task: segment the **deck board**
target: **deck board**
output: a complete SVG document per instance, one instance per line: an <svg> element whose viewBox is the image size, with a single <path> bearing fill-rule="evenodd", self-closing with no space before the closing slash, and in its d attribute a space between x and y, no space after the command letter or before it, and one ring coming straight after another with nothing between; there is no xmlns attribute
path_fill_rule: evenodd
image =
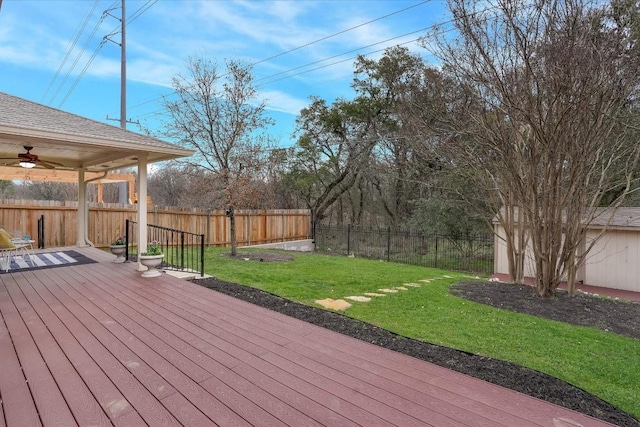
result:
<svg viewBox="0 0 640 427"><path fill-rule="evenodd" d="M75 420L52 375L33 338L21 311L28 315L32 309L21 294L10 295L7 289L7 282L3 281L2 288L7 291L8 298L3 298L0 308L4 316L8 331L12 338L15 349L27 382L41 421L45 425L75 425Z"/></svg>
<svg viewBox="0 0 640 427"><path fill-rule="evenodd" d="M5 321L5 316L9 316L11 301L6 290L3 285L0 289L0 357L2 364L2 369L0 369L0 397L2 401L1 407L3 412L2 423L6 421L9 425L32 426L37 426L41 425L26 379L24 375Z"/></svg>
<svg viewBox="0 0 640 427"><path fill-rule="evenodd" d="M7 284L14 301L24 296L33 309L29 309L16 302L16 307L20 310L47 365L77 422L84 425L102 425L109 424L109 419L95 399L92 393L75 367L72 361L75 356L72 349L69 353L70 360L63 349L59 347L58 342L79 350L79 344L71 338L66 329L59 321L30 285L22 283L20 287L17 281L13 284ZM90 376L94 375L94 371L89 371ZM89 378L87 382L91 383L93 378Z"/></svg>
<svg viewBox="0 0 640 427"><path fill-rule="evenodd" d="M59 313L66 323L76 334L76 338L82 339L83 346L103 372L107 375L122 394L122 397L109 400L106 404L105 409L112 419L135 409L144 420L158 426L176 426L181 425L177 421L148 389L129 371L129 367L115 356L114 352L120 351L127 353L125 357L127 361L132 360L132 354L126 350L120 342L98 321L87 312L65 291L70 292L70 287L59 277L54 269L34 271L33 273L47 289L67 311ZM73 322L78 319L81 323ZM147 371L148 375L153 371Z"/></svg>
<svg viewBox="0 0 640 427"><path fill-rule="evenodd" d="M141 278L134 263L112 264L113 256L92 248L73 248L99 262L0 275L0 426L16 427L46 424L119 426L158 425L209 426L213 425L298 426L429 426L532 426L563 425L603 426L607 424L575 412L368 343L362 342L166 275L151 279Z"/></svg>

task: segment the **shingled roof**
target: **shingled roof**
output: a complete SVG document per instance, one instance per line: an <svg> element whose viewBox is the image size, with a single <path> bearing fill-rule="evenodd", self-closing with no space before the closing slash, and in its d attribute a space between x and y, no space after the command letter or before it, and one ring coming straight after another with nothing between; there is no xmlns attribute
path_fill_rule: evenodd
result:
<svg viewBox="0 0 640 427"><path fill-rule="evenodd" d="M611 218L611 208L596 208L594 212L589 213L594 217L589 222L588 228L601 228L605 226L609 223L607 227L614 229L635 229L640 228L640 207L618 207ZM493 220L494 225L498 223L498 216L496 215ZM516 222L518 217L518 213L516 208ZM501 212L505 212L502 208Z"/></svg>
<svg viewBox="0 0 640 427"><path fill-rule="evenodd" d="M11 158L23 151L23 146L34 146L33 153L43 158L63 164L65 169L109 170L137 165L137 154L147 153L149 163L193 155L194 152L150 136L144 135L33 102L0 91L0 158Z"/></svg>

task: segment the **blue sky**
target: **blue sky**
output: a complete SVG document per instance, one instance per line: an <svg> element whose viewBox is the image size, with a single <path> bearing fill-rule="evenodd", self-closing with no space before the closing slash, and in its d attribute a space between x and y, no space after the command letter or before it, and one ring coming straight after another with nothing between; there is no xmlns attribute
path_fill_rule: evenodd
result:
<svg viewBox="0 0 640 427"><path fill-rule="evenodd" d="M127 118L144 124L154 130L163 117L159 97L171 93L171 77L184 72L188 56L204 56L216 60L222 68L226 59L237 59L254 65L253 72L262 99L266 99L268 114L278 123L269 132L284 146L291 145L295 119L301 108L306 107L312 94L331 102L339 97L352 98L353 60L359 53L377 59L385 47L401 44L429 59L428 53L412 41L426 33L426 28L449 19L445 0L341 0L323 1L301 0L272 1L184 0L127 0ZM118 119L120 115L120 47L109 40L99 48L104 37L119 28L120 0L3 0L0 10L0 91L118 126L118 121L108 121L107 117ZM104 19L100 22L103 11L116 6ZM120 43L120 33L110 38ZM128 128L137 132L138 126L130 124ZM75 48L70 48L77 37Z"/></svg>

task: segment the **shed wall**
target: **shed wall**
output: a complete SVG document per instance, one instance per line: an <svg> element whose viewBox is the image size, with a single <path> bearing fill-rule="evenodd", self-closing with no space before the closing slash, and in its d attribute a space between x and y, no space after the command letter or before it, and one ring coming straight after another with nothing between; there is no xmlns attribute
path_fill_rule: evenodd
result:
<svg viewBox="0 0 640 427"><path fill-rule="evenodd" d="M610 229L597 241L587 257L584 267L579 270L577 280L583 280L585 284L602 287L640 292L640 229ZM504 241L504 229L499 225L495 223L495 241L494 274L508 274L508 269L506 245ZM535 277L535 267L531 250L528 249L525 264L525 277L531 278ZM599 235L599 230L588 230L585 241L585 245L593 241Z"/></svg>
<svg viewBox="0 0 640 427"><path fill-rule="evenodd" d="M496 223L494 226L495 235L494 240L495 244L494 265L494 273L499 274L508 274L509 272L508 268L507 249L505 239L505 232L503 227ZM533 254L530 244L527 249L525 263L525 277L535 277L535 266Z"/></svg>
<svg viewBox="0 0 640 427"><path fill-rule="evenodd" d="M640 292L640 230L608 230L604 236L596 242L594 248L589 252L585 265L585 283L598 286ZM587 242L591 241L596 238L598 232L589 230L587 234Z"/></svg>

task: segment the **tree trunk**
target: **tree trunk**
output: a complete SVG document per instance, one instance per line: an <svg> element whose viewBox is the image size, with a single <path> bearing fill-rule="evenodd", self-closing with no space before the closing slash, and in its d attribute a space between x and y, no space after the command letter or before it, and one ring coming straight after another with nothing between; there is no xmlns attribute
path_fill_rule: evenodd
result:
<svg viewBox="0 0 640 427"><path fill-rule="evenodd" d="M237 245L236 228L235 213L233 212L232 211L229 217L230 219L230 227L231 249L231 255L233 256L237 256Z"/></svg>

